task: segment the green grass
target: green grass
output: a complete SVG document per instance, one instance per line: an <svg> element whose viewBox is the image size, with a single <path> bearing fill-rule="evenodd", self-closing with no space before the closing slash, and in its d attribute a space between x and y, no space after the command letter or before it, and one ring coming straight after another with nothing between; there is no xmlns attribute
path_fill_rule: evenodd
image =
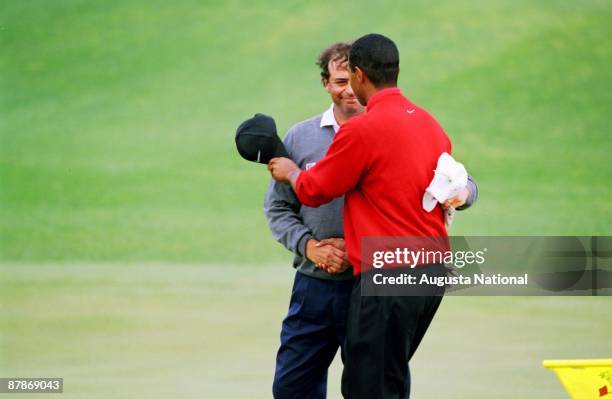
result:
<svg viewBox="0 0 612 399"><path fill-rule="evenodd" d="M407 95L437 116L453 139L455 152L479 182L482 196L477 206L457 222L453 234L571 235L610 234L611 176L608 158L612 76L608 72L612 54L612 8L607 1L559 2L467 2L390 4L385 2L359 7L351 3L287 3L273 7L255 3L226 2L218 4L112 1L96 4L75 1L9 1L2 4L0 39L4 55L0 61L2 88L0 100L0 259L30 261L62 260L212 262L264 262L289 259L285 251L270 238L261 209L268 176L263 168L240 160L233 145L233 131L240 121L256 111L275 115L281 133L294 123L322 111L330 101L318 81L314 61L320 49L334 40L352 38L369 31L385 32L397 41L402 57L400 85Z"/></svg>
<svg viewBox="0 0 612 399"><path fill-rule="evenodd" d="M233 266L226 264L74 264L3 265L0 269L0 326L0 376L55 376L64 378L65 398L197 398L269 398L280 324L288 305L292 273L288 265L259 266L253 265ZM414 398L486 398L492 390L499 399L552 399L566 397L556 376L540 364L543 359L604 357L610 355L609 335L612 325L608 312L609 298L446 297L412 364ZM330 398L339 398L341 363L337 357L329 379Z"/></svg>
<svg viewBox="0 0 612 399"><path fill-rule="evenodd" d="M478 180L481 196L476 206L456 219L452 235L611 235L612 173L610 166L612 5L606 0L563 1L367 2L250 2L150 1L8 0L0 3L0 336L0 376L64 376L67 398L192 397L222 398L269 397L280 323L287 307L291 279L290 254L271 239L261 207L269 176L263 167L244 162L234 149L234 130L241 121L256 112L272 114L282 135L292 124L323 111L329 104L314 63L319 51L332 42L378 31L395 39L401 51L400 86L407 96L436 115L453 140L455 154ZM413 363L414 397L423 398L514 398L538 399L566 397L554 375L540 366L544 358L609 357L611 324L608 298L449 298L445 302ZM336 361L330 380L331 397L338 397L340 364Z"/></svg>

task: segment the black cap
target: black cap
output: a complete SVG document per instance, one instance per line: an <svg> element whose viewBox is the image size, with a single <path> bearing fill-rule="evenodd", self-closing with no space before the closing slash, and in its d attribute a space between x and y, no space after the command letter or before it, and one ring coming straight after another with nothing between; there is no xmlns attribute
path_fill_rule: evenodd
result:
<svg viewBox="0 0 612 399"><path fill-rule="evenodd" d="M266 164L274 157L289 157L287 152L282 142L278 136L274 119L272 117L258 113L251 118L246 120L237 128L235 141L238 151L243 158L250 161Z"/></svg>

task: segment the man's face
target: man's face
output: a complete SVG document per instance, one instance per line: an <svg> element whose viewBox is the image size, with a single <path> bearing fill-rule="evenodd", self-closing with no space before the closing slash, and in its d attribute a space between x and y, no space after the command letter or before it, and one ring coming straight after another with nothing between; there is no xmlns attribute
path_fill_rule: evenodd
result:
<svg viewBox="0 0 612 399"><path fill-rule="evenodd" d="M348 64L346 62L341 63L331 60L328 66L330 76L328 80L324 81L324 85L336 107L345 114L357 114L363 112L363 107L358 101L350 85L349 78Z"/></svg>

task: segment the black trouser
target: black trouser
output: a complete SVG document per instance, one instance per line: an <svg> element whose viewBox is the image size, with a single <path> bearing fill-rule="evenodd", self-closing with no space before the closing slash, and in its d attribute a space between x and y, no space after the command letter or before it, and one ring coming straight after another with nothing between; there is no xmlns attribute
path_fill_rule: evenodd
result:
<svg viewBox="0 0 612 399"><path fill-rule="evenodd" d="M406 376L408 369L408 363L422 340L441 302L445 287L436 288L437 295L429 296L361 296L362 278L357 278L352 290L347 326L347 337L345 343L345 359L342 380L342 393L345 399L365 398L370 399L401 399L409 396L410 386L406 386Z"/></svg>

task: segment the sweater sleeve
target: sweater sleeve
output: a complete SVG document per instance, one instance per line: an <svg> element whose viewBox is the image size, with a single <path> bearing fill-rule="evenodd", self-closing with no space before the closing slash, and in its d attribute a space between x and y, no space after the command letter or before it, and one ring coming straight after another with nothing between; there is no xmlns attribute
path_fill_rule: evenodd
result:
<svg viewBox="0 0 612 399"><path fill-rule="evenodd" d="M356 186L367 164L365 147L358 125L351 121L342 124L324 158L311 168L299 174L296 184L296 193L301 203L311 207L317 207L329 202L335 198L343 195Z"/></svg>
<svg viewBox="0 0 612 399"><path fill-rule="evenodd" d="M468 178L467 187L470 193L465 203L465 204L460 207L457 208L457 210L464 210L469 208L470 207L475 203L478 198L478 186L477 184L471 175L468 175Z"/></svg>
<svg viewBox="0 0 612 399"><path fill-rule="evenodd" d="M272 179L265 197L264 206L264 210L270 230L274 238L289 250L294 253L301 256L305 256L305 244L308 239L312 237L311 231L304 223L299 213L300 205L291 188L288 184L276 182Z"/></svg>
<svg viewBox="0 0 612 399"><path fill-rule="evenodd" d="M305 225L300 214L301 205L291 187L286 183L280 183L271 178L264 202L264 210L270 230L274 238L289 250L294 253L301 256L305 256L305 249L306 243L312 236L310 229ZM295 132L291 129L287 134L284 141L285 146L291 156L294 152L293 145L293 136Z"/></svg>

